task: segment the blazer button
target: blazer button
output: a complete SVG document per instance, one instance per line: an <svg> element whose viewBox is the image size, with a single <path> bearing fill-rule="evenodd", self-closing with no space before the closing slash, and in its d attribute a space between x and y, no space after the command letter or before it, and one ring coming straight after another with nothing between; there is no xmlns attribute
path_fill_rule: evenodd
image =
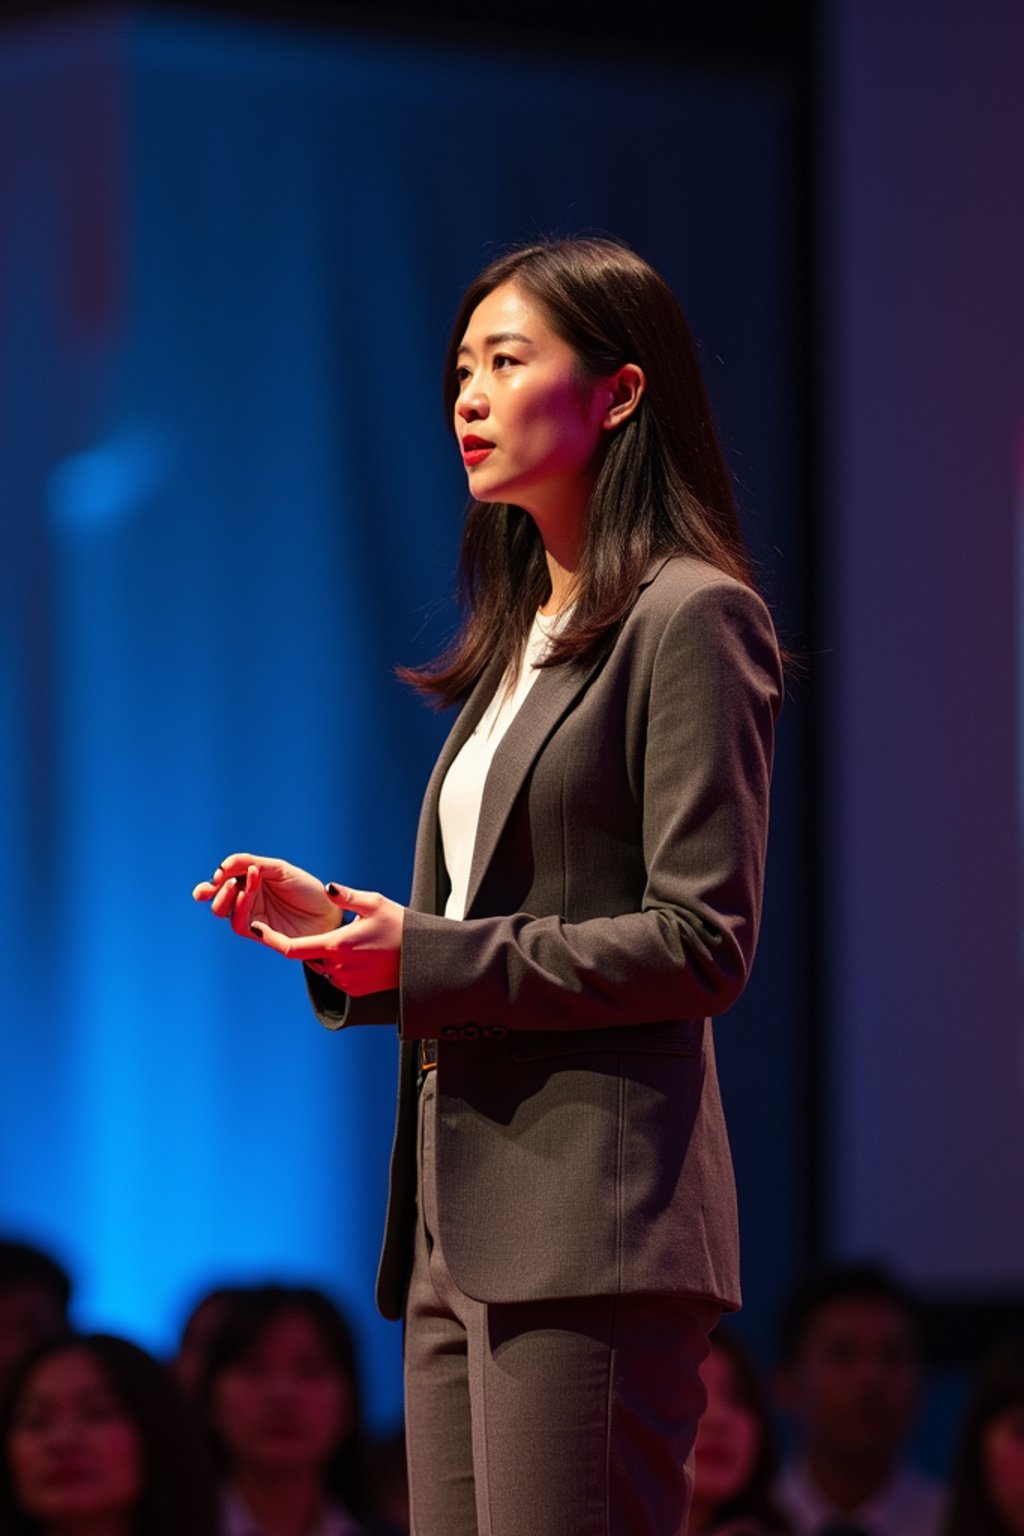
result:
<svg viewBox="0 0 1024 1536"><path fill-rule="evenodd" d="M465 1039L474 1039L478 1038L480 1031L476 1025L470 1024L462 1027L461 1032L461 1037Z"/></svg>
<svg viewBox="0 0 1024 1536"><path fill-rule="evenodd" d="M457 1038L460 1034L460 1029L456 1026L445 1026L440 1031L441 1035L446 1038Z"/></svg>
<svg viewBox="0 0 1024 1536"><path fill-rule="evenodd" d="M503 1038L507 1032L505 1026L490 1026L484 1028L484 1035L489 1038L496 1039Z"/></svg>

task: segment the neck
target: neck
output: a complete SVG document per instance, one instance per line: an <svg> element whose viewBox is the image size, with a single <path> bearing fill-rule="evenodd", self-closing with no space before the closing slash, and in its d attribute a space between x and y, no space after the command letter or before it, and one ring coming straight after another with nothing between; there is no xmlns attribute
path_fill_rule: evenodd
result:
<svg viewBox="0 0 1024 1536"><path fill-rule="evenodd" d="M576 566L566 567L546 547L545 551L551 588L550 594L540 609L541 613L548 616L558 613L573 601L575 593Z"/></svg>
<svg viewBox="0 0 1024 1536"><path fill-rule="evenodd" d="M525 508L535 523L543 543L551 588L550 595L542 606L541 612L549 615L559 611L574 600L576 576L584 545L584 533L590 486L560 487L557 500L551 505L537 503Z"/></svg>
<svg viewBox="0 0 1024 1536"><path fill-rule="evenodd" d="M268 1536L308 1536L323 1508L323 1498L317 1474L302 1468L293 1472L275 1470L265 1473L255 1469L247 1469L236 1477L236 1487L249 1511Z"/></svg>
<svg viewBox="0 0 1024 1536"><path fill-rule="evenodd" d="M894 1458L889 1455L874 1455L857 1458L832 1454L827 1450L819 1447L811 1452L808 1461L809 1474L817 1488L838 1511L848 1513L858 1508L880 1492L891 1479L895 1468Z"/></svg>

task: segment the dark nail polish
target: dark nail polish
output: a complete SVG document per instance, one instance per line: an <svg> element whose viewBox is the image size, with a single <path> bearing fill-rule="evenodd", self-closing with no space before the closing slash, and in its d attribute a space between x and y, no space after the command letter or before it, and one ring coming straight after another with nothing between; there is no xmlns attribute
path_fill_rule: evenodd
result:
<svg viewBox="0 0 1024 1536"><path fill-rule="evenodd" d="M234 882L239 889L244 889L246 882L246 877L242 876L238 876L234 878Z"/></svg>
<svg viewBox="0 0 1024 1536"><path fill-rule="evenodd" d="M250 924L250 932L258 938L262 939L263 936L262 929L255 924Z"/></svg>
<svg viewBox="0 0 1024 1536"><path fill-rule="evenodd" d="M326 884L326 889L329 894L333 896L336 896L340 894L340 887L333 881Z"/></svg>

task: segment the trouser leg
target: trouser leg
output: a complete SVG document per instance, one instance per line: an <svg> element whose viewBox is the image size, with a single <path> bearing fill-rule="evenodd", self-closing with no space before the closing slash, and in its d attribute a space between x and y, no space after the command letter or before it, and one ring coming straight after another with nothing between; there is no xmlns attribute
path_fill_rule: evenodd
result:
<svg viewBox="0 0 1024 1536"><path fill-rule="evenodd" d="M487 1449L476 1465L479 1529L488 1536L560 1536L678 1536L684 1528L690 1492L690 1456L705 1395L698 1373L719 1308L670 1298L612 1297L489 1308L481 1401L473 1400L474 1424L482 1416Z"/></svg>
<svg viewBox="0 0 1024 1536"><path fill-rule="evenodd" d="M457 1290L436 1239L436 1192L433 1182L433 1083L427 1084L421 1120L420 1214L417 1253L407 1312L407 1401L414 1531L422 1536L680 1536L689 1499L691 1450L705 1396L698 1372L720 1309L715 1304L670 1297L623 1296L499 1305L479 1303Z"/></svg>
<svg viewBox="0 0 1024 1536"><path fill-rule="evenodd" d="M413 1536L477 1536L469 1383L467 1372L467 1332L435 1285L431 1273L432 1238L424 1207L424 1151L432 1167L432 1114L433 1081L428 1079L420 1091L426 1102L421 1103L416 1233L413 1270L406 1304L404 1354L406 1438Z"/></svg>

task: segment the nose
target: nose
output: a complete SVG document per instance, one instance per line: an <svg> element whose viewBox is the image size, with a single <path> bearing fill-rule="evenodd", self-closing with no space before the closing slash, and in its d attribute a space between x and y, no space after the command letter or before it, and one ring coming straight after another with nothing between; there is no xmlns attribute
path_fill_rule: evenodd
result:
<svg viewBox="0 0 1024 1536"><path fill-rule="evenodd" d="M466 380L456 402L456 413L465 423L483 419L489 414L489 401L485 392L475 379L471 378Z"/></svg>
<svg viewBox="0 0 1024 1536"><path fill-rule="evenodd" d="M82 1428L81 1422L77 1414L65 1412L54 1416L47 1424L44 1438L49 1447L63 1447L76 1444L80 1439Z"/></svg>

